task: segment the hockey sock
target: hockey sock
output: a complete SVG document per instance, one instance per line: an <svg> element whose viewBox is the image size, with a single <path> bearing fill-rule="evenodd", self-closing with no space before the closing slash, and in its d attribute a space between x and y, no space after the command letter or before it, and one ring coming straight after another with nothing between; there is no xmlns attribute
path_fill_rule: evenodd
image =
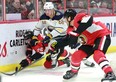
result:
<svg viewBox="0 0 116 82"><path fill-rule="evenodd" d="M64 51L61 55L60 57L65 57L66 58L71 56L71 53L66 50L64 50Z"/></svg>
<svg viewBox="0 0 116 82"><path fill-rule="evenodd" d="M95 50L94 52L94 56L93 57L95 61L99 66L100 64L100 66L105 73L106 75L108 72L112 72L113 71L109 64L109 62L103 52L99 50Z"/></svg>
<svg viewBox="0 0 116 82"><path fill-rule="evenodd" d="M82 62L83 58L84 58L88 55L86 53L81 50L79 50L75 52L74 53L71 58L71 68L72 72L76 72L74 73L78 72L78 71L80 68L81 60Z"/></svg>

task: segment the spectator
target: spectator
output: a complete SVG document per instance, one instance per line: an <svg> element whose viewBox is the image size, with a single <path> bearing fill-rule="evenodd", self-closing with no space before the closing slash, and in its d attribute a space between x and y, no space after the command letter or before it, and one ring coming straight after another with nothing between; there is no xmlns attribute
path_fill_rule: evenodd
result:
<svg viewBox="0 0 116 82"><path fill-rule="evenodd" d="M114 12L116 15L116 0L114 0Z"/></svg>
<svg viewBox="0 0 116 82"><path fill-rule="evenodd" d="M98 8L97 4L94 2L95 3L91 3L91 8L95 8L94 9Z"/></svg>
<svg viewBox="0 0 116 82"><path fill-rule="evenodd" d="M38 10L39 8L38 12L39 10L39 16L41 16L44 12L43 6L43 2L41 1L38 2L39 4L38 8L39 6Z"/></svg>
<svg viewBox="0 0 116 82"><path fill-rule="evenodd" d="M102 0L91 0L91 4L94 3L96 3L97 7L101 7L100 6L102 2Z"/></svg>
<svg viewBox="0 0 116 82"><path fill-rule="evenodd" d="M6 0L6 7L9 7L13 2L13 0Z"/></svg>
<svg viewBox="0 0 116 82"><path fill-rule="evenodd" d="M55 3L57 7L58 10L62 10L63 8L62 1L60 0L58 1L55 2Z"/></svg>
<svg viewBox="0 0 116 82"><path fill-rule="evenodd" d="M77 0L67 0L67 4L66 2L67 8L77 8L77 4L78 4Z"/></svg>
<svg viewBox="0 0 116 82"><path fill-rule="evenodd" d="M104 1L105 2L102 2L100 7L97 12L97 14L102 15L106 15L109 14L107 15L111 14L110 8L109 10L108 8L108 3ZM105 11L105 12L104 13L104 11Z"/></svg>
<svg viewBox="0 0 116 82"><path fill-rule="evenodd" d="M27 18L29 19L33 19L34 17L34 11L35 13L34 8L34 7L33 3L29 0L26 0L26 6L28 14Z"/></svg>
<svg viewBox="0 0 116 82"><path fill-rule="evenodd" d="M94 2L92 4L91 2L90 10L90 14L91 12L94 16L95 15L98 9L98 7L96 3Z"/></svg>
<svg viewBox="0 0 116 82"><path fill-rule="evenodd" d="M33 3L29 0L26 0L25 3L26 4L22 6L26 6L24 7L25 9L26 10L22 11L22 18L25 19L34 19L34 15L35 11L34 12L34 7Z"/></svg>
<svg viewBox="0 0 116 82"><path fill-rule="evenodd" d="M78 3L78 8L83 9L85 9L85 6L84 1L80 0Z"/></svg>
<svg viewBox="0 0 116 82"><path fill-rule="evenodd" d="M102 2L100 8L108 8L108 3L106 2Z"/></svg>
<svg viewBox="0 0 116 82"><path fill-rule="evenodd" d="M21 7L20 0L13 0L13 2L8 5L6 6L8 6L8 10L7 13L21 13Z"/></svg>
<svg viewBox="0 0 116 82"><path fill-rule="evenodd" d="M77 11L78 13L87 12L87 6L84 1L86 0L79 0L77 5L78 5L77 9L78 7Z"/></svg>

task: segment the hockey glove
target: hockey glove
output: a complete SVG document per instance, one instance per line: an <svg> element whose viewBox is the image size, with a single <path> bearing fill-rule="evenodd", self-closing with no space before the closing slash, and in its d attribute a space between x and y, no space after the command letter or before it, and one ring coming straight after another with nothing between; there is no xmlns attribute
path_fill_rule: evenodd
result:
<svg viewBox="0 0 116 82"><path fill-rule="evenodd" d="M30 44L33 48L33 46L37 45L38 41L37 39L32 39L30 42Z"/></svg>
<svg viewBox="0 0 116 82"><path fill-rule="evenodd" d="M47 61L51 61L51 55L48 55L46 58Z"/></svg>
<svg viewBox="0 0 116 82"><path fill-rule="evenodd" d="M25 67L29 65L31 62L32 61L28 58L25 59L20 62L21 67Z"/></svg>
<svg viewBox="0 0 116 82"><path fill-rule="evenodd" d="M76 44L70 46L72 50L73 49L74 49L78 47L79 45L80 47L80 43L76 43Z"/></svg>
<svg viewBox="0 0 116 82"><path fill-rule="evenodd" d="M43 43L45 44L49 43L51 38L52 38L52 35L50 34L46 34L48 35L44 38Z"/></svg>
<svg viewBox="0 0 116 82"><path fill-rule="evenodd" d="M69 41L69 47L74 48L75 48L75 46L77 43L78 37L71 35L70 34Z"/></svg>

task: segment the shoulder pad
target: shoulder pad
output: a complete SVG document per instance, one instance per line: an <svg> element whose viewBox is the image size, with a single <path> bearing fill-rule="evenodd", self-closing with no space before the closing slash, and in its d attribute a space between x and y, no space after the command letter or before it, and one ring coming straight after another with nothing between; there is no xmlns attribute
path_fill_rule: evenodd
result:
<svg viewBox="0 0 116 82"><path fill-rule="evenodd" d="M81 23L87 23L88 21L88 20L92 17L87 15L83 17L81 21Z"/></svg>

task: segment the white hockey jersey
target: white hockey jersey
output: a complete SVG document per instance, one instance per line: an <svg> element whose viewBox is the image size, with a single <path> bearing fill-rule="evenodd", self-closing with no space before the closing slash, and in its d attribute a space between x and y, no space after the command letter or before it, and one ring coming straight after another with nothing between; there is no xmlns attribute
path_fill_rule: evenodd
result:
<svg viewBox="0 0 116 82"><path fill-rule="evenodd" d="M35 27L36 27L34 30L34 35L38 35L39 32L37 31L43 31L41 30L46 29L48 33L52 34L53 38L54 37L61 35L62 37L62 35L66 35L66 31L68 27L67 23L63 21L63 19L59 20L40 20Z"/></svg>

